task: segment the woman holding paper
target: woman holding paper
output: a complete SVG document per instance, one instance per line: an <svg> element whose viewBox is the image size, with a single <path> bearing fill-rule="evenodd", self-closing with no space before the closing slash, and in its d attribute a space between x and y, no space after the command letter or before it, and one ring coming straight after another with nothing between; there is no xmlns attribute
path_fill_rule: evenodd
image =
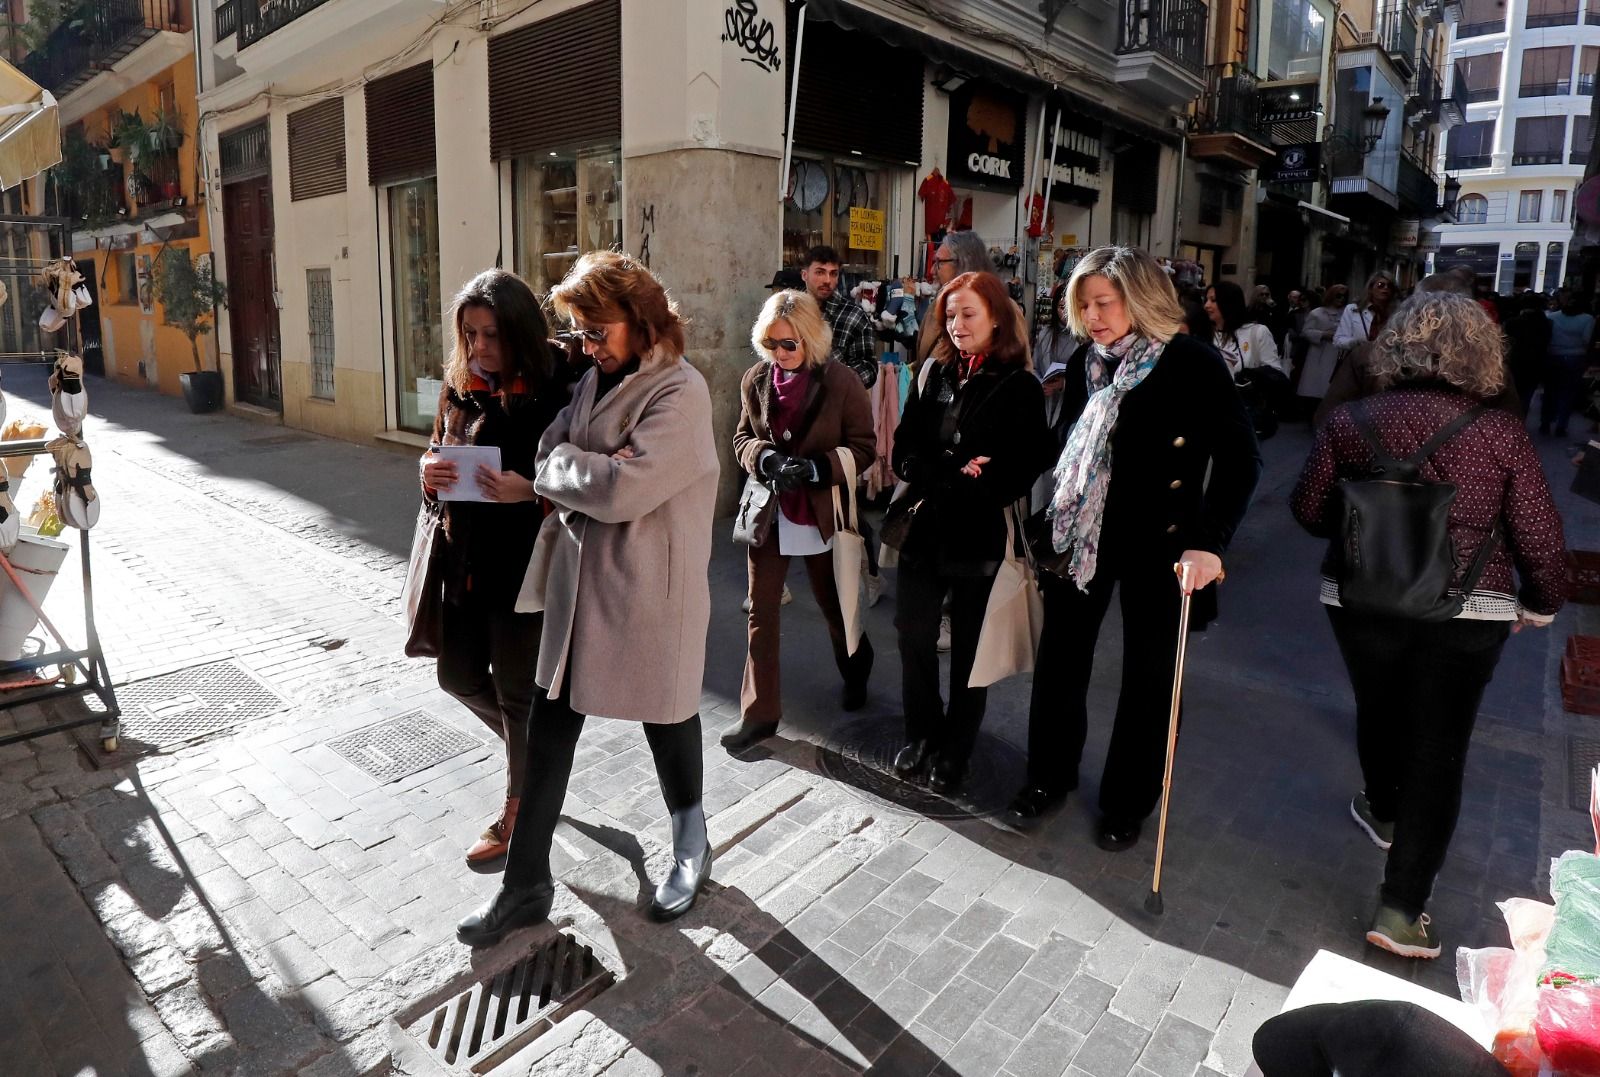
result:
<svg viewBox="0 0 1600 1077"><path fill-rule="evenodd" d="M514 928L548 919L555 896L549 856L581 733L588 714L642 723L671 821L672 869L655 892L650 912L660 920L688 912L709 875L713 857L702 804L703 761L699 712L710 611L708 572L719 467L709 391L704 379L684 357L684 325L663 286L643 264L627 254L602 250L583 255L550 297L556 312L569 319L594 365L578 382L573 398L540 441L534 487L556 510L543 522L516 607L545 613L535 676L540 688L530 725L526 796L509 851L502 887L488 904L458 924L457 937L469 945L491 945Z"/></svg>
<svg viewBox="0 0 1600 1077"><path fill-rule="evenodd" d="M876 452L870 396L852 371L830 358L830 330L815 300L803 291L778 291L765 303L750 336L760 361L747 372L741 384L742 409L734 441L734 451L742 468L778 489L778 508L765 543L748 549L750 608L747 657L741 692L741 725L720 740L730 752L738 752L775 733L782 714L779 686L779 603L791 556L802 558L831 639L837 668L844 680L843 709L851 712L863 706L874 655L869 641L862 635L852 655L832 561L834 489L848 494L847 475L836 448L846 448L858 473L870 466Z"/></svg>
<svg viewBox="0 0 1600 1077"><path fill-rule="evenodd" d="M478 275L457 294L453 306L454 347L446 365L430 451L422 457L422 496L442 506L445 539L442 651L437 661L438 684L487 724L507 744L506 799L498 815L466 853L469 866L489 864L505 855L522 796L528 718L536 691L530 656L538 649L541 615L515 612L512 604L544 513L531 483L538 441L569 397L569 385L547 342L548 329L533 291L516 275L495 268ZM498 469L478 464L469 475L447 454L500 460Z"/></svg>

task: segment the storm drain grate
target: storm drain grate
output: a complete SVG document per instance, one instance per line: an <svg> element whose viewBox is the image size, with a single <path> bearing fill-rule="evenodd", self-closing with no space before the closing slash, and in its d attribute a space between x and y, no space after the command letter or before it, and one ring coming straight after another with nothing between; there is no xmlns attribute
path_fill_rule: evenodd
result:
<svg viewBox="0 0 1600 1077"><path fill-rule="evenodd" d="M1568 736L1568 787L1570 807L1576 810L1587 812L1589 808L1591 772L1593 768L1600 764L1600 739L1577 736Z"/></svg>
<svg viewBox="0 0 1600 1077"><path fill-rule="evenodd" d="M481 745L479 741L451 726L420 711L415 711L350 732L327 742L332 750L381 783L388 783L414 774Z"/></svg>
<svg viewBox="0 0 1600 1077"><path fill-rule="evenodd" d="M954 819L996 815L1007 806L1025 776L1026 760L1022 753L1008 742L987 734L979 734L960 793L950 799L936 794L920 784L902 780L893 772L893 759L905 741L902 723L869 717L846 722L833 730L828 740L817 748L818 767L825 775L873 802L903 813L941 819Z"/></svg>
<svg viewBox="0 0 1600 1077"><path fill-rule="evenodd" d="M415 1023L408 1030L436 1061L460 1073L486 1073L615 982L614 974L595 957L592 949L562 931L536 951L505 970L470 987Z"/></svg>
<svg viewBox="0 0 1600 1077"><path fill-rule="evenodd" d="M181 743L250 722L284 709L288 705L241 666L231 661L219 661L118 686L116 691L122 710L121 725L124 738L160 747Z"/></svg>

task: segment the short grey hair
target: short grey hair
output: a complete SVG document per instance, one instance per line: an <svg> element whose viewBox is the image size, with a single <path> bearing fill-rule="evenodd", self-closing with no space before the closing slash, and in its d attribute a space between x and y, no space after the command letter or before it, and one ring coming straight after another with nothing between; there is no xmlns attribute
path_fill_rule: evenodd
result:
<svg viewBox="0 0 1600 1077"><path fill-rule="evenodd" d="M949 249L951 255L955 260L953 267L956 275L969 272L994 272L994 266L987 249L982 240L976 232L969 230L960 230L947 233L941 244Z"/></svg>

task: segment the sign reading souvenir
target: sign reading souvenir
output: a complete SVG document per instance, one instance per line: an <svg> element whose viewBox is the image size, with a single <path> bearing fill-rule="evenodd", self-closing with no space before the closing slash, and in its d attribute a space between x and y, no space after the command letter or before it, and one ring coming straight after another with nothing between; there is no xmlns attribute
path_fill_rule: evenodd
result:
<svg viewBox="0 0 1600 1077"><path fill-rule="evenodd" d="M1026 128L1024 96L979 80L973 80L951 94L948 142L948 174L953 181L964 181L989 186L1020 188L1024 179Z"/></svg>
<svg viewBox="0 0 1600 1077"><path fill-rule="evenodd" d="M852 250L884 251L886 212L852 205L849 210L849 245Z"/></svg>
<svg viewBox="0 0 1600 1077"><path fill-rule="evenodd" d="M1278 147L1270 182L1281 184L1295 184L1313 182L1320 166L1320 145L1316 143L1302 143Z"/></svg>

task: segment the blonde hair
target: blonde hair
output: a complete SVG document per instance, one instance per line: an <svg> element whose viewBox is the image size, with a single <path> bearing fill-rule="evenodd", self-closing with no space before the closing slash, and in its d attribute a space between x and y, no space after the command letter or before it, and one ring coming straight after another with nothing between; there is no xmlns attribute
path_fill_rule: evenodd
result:
<svg viewBox="0 0 1600 1077"><path fill-rule="evenodd" d="M762 345L762 340L770 336L771 327L778 320L788 320L804 350L804 364L813 369L822 367L829 359L832 348L832 332L814 298L803 290L777 290L764 304L751 330L751 344L759 357L776 361L776 357Z"/></svg>
<svg viewBox="0 0 1600 1077"><path fill-rule="evenodd" d="M1398 307L1377 339L1368 370L1381 389L1412 378L1438 378L1478 398L1492 397L1504 387L1503 339L1499 329L1475 300L1450 292L1420 292Z"/></svg>
<svg viewBox="0 0 1600 1077"><path fill-rule="evenodd" d="M1069 280L1066 293L1068 322L1074 335L1084 339L1091 338L1081 313L1081 293L1084 281L1091 276L1102 276L1115 287L1121 296L1133 328L1140 336L1165 342L1182 331L1184 314L1170 278L1152 256L1140 249L1121 246L1110 246L1093 249L1079 261Z"/></svg>
<svg viewBox="0 0 1600 1077"><path fill-rule="evenodd" d="M580 319L591 326L597 324L627 323L631 345L642 364L648 365L658 348L663 346L675 361L685 350L685 331L677 306L651 271L633 256L615 251L595 251L582 255L563 280L550 293L549 299L556 313L568 319Z"/></svg>

